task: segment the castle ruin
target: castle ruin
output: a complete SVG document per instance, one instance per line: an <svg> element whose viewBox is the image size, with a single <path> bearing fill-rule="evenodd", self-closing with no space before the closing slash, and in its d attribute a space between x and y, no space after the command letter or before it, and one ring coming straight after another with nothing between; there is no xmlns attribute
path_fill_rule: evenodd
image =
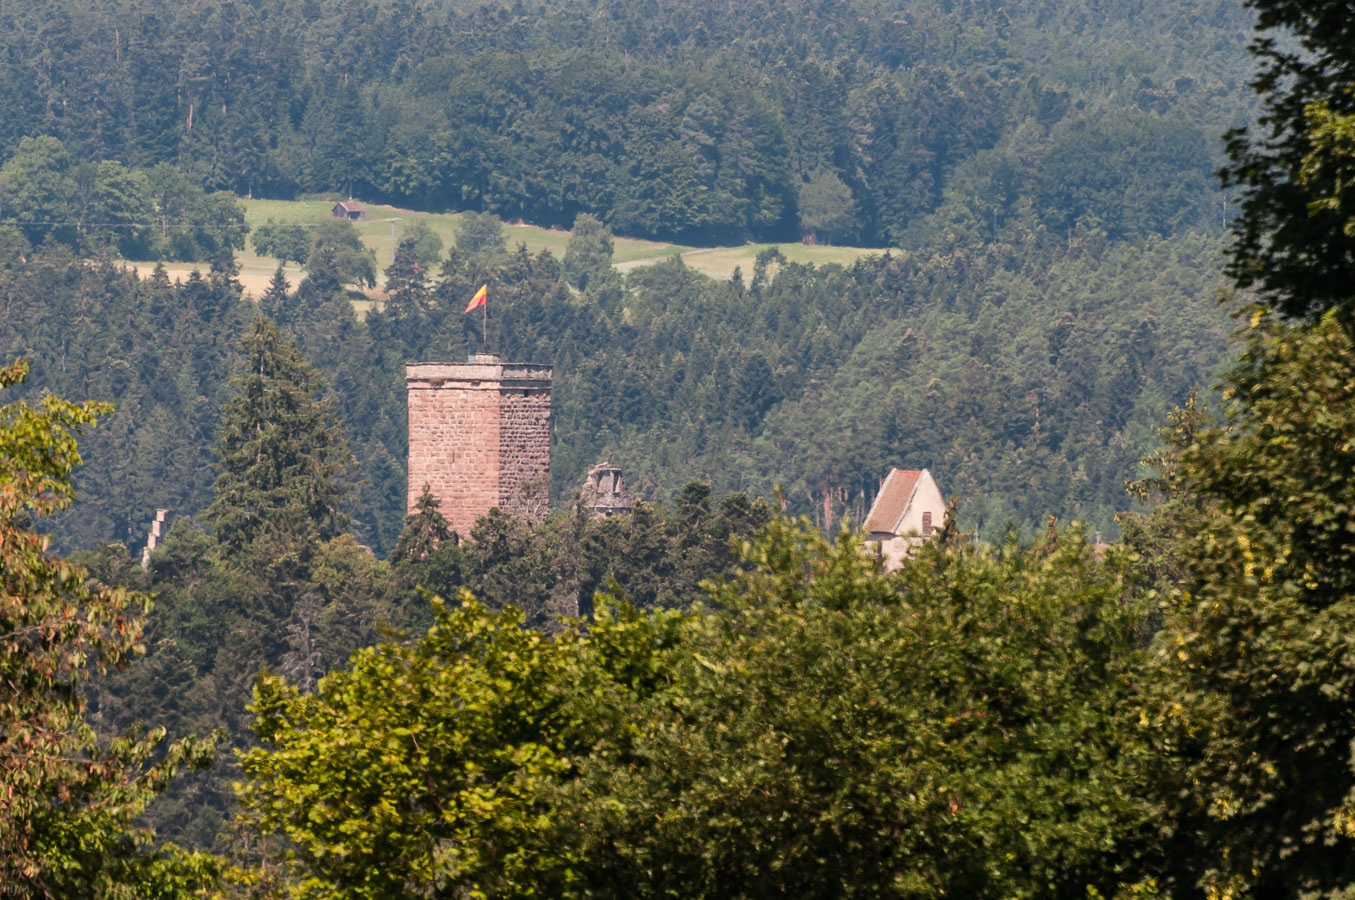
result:
<svg viewBox="0 0 1355 900"><path fill-rule="evenodd" d="M425 486L440 502L440 510L459 535L466 536L479 518L495 507L535 523L543 519L549 507L551 366L505 363L493 354L472 354L466 363L415 363L406 365L409 437L407 510L412 512Z"/></svg>
<svg viewBox="0 0 1355 900"><path fill-rule="evenodd" d="M627 488L623 481L621 469L605 461L595 466L587 474L579 494L579 502L589 518L603 518L630 512L634 505Z"/></svg>

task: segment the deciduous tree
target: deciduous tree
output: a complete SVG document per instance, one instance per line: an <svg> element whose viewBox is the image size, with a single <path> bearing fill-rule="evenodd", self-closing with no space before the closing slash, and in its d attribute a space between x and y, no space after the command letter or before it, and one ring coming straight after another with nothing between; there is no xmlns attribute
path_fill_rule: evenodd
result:
<svg viewBox="0 0 1355 900"><path fill-rule="evenodd" d="M278 224L271 222L256 227L251 240L257 253L277 259L281 263L292 261L302 265L306 262L311 248L311 237L304 226L297 224Z"/></svg>
<svg viewBox="0 0 1355 900"><path fill-rule="evenodd" d="M644 613L604 603L586 630L571 627L552 639L524 628L521 612L488 613L464 595L456 612L437 604L437 622L421 642L365 650L308 696L273 676L259 681L254 709L263 746L247 754L241 797L254 823L296 842L296 883L306 890L349 897L486 896L1030 896L1084 898L1093 890L1109 896L1132 877L1121 865L1156 834L1155 807L1141 797L1147 759L1134 730L1136 675L1142 656L1132 575L1117 562L1102 564L1077 533L1055 535L1033 548L977 549L959 542L926 548L895 578L846 531L832 543L804 523L780 519L746 551L748 570L711 591L711 608Z"/></svg>
<svg viewBox="0 0 1355 900"><path fill-rule="evenodd" d="M562 263L565 278L578 289L585 290L591 281L604 280L611 272L613 245L611 231L600 219L588 213L583 213L575 218L571 234Z"/></svg>
<svg viewBox="0 0 1355 900"><path fill-rule="evenodd" d="M1263 107L1256 128L1234 130L1228 137L1229 161L1223 172L1225 186L1239 190L1241 203L1230 269L1239 286L1257 290L1266 301L1288 316L1315 316L1335 306L1351 312L1350 285L1355 278L1355 190L1352 186L1350 129L1355 106L1355 20L1340 0L1248 0L1246 5L1256 10L1259 33L1251 47L1262 68L1254 83Z"/></svg>
<svg viewBox="0 0 1355 900"><path fill-rule="evenodd" d="M164 728L130 732L112 741L99 740L84 713L86 681L142 650L139 641L151 598L119 589L92 586L79 568L49 554L50 537L32 531L33 521L71 503L71 471L80 462L74 437L108 408L97 403L79 405L50 397L36 408L19 401L0 407L0 793L0 883L30 897L188 896L214 876L210 859L149 847L153 835L135 821L180 767L210 764L211 742L188 738L164 747ZM26 376L25 363L0 368L0 388L12 387Z"/></svg>
<svg viewBox="0 0 1355 900"><path fill-rule="evenodd" d="M310 248L305 263L307 273L315 282L327 284L332 281L335 286L346 284L364 284L374 287L376 280L375 259L374 252L362 243L355 227L348 220L328 219L314 227Z"/></svg>

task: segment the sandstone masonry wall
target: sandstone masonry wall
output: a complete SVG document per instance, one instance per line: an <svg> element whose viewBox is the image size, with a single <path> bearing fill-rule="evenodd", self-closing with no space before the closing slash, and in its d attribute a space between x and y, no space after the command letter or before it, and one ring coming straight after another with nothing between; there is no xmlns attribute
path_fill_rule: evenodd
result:
<svg viewBox="0 0 1355 900"><path fill-rule="evenodd" d="M550 372L539 367L505 367L500 406L499 444L499 505L504 510L534 521L544 518L549 502L550 452Z"/></svg>
<svg viewBox="0 0 1355 900"><path fill-rule="evenodd" d="M426 483L441 503L441 510L457 533L466 536L477 519L495 506L533 520L544 516L549 500L550 366L504 365L493 355L477 354L466 364L424 363L407 365L409 444L407 509L412 511Z"/></svg>

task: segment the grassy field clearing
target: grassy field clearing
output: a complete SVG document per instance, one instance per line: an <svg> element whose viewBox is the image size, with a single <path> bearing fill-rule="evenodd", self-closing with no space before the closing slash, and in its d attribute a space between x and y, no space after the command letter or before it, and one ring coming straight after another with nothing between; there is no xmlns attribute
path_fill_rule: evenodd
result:
<svg viewBox="0 0 1355 900"><path fill-rule="evenodd" d="M394 245L391 234L397 242L405 228L415 221L422 221L441 237L446 248L455 242L455 230L462 213L425 213L381 205L368 205L366 217L354 223L364 243L375 251L379 269L391 264ZM329 219L333 203L328 201L245 200L246 221L252 228L268 222L309 224ZM523 243L532 254L546 249L558 258L563 258L571 233L562 229L548 229L530 225L505 223L505 233L510 250ZM656 258L693 249L670 244L638 239L616 238L614 256L617 262ZM270 262L253 255L252 246L240 259L251 261Z"/></svg>
<svg viewBox="0 0 1355 900"><path fill-rule="evenodd" d="M713 279L726 280L733 276L735 268L739 268L745 280L751 278L758 254L769 248L776 247L788 261L813 265L838 264L848 267L859 258L883 254L888 251L880 249L826 246L809 246L798 243L750 244L734 247L683 251L682 256L685 265ZM651 264L658 260L643 260L637 263L619 263L616 268L625 271L638 265Z"/></svg>
<svg viewBox="0 0 1355 900"><path fill-rule="evenodd" d="M807 246L799 243L751 244L733 247L699 248L633 238L615 237L613 258L617 269L624 272L680 254L687 266L714 279L725 280L739 267L745 278L751 277L757 254L774 245L790 261L817 264L837 263L848 266L860 257L886 252L878 249ZM424 221L450 247L454 242L459 213L424 213L380 205L367 205L367 217L354 223L364 244L375 252L378 272L390 264L395 243L412 221ZM313 224L330 218L332 201L292 201L243 199L246 221L252 229L267 222ZM563 258L570 235L568 231L521 224L505 224L505 232L510 249L522 243L533 254L547 249L558 258ZM278 264L274 258L256 256L251 243L237 255L241 282L249 296L258 298L265 290ZM206 270L205 263L164 263L169 278L185 279L195 270ZM303 274L299 266L290 263L283 270L294 287ZM145 276L153 269L155 262L128 262ZM370 295L379 298L380 287Z"/></svg>

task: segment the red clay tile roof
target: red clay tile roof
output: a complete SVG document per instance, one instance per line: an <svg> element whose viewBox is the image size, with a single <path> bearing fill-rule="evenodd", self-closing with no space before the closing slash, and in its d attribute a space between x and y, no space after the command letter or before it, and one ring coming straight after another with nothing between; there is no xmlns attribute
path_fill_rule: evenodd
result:
<svg viewBox="0 0 1355 900"><path fill-rule="evenodd" d="M922 473L918 470L893 469L886 478L873 504L863 527L866 533L894 533L894 529L902 517L919 478Z"/></svg>

